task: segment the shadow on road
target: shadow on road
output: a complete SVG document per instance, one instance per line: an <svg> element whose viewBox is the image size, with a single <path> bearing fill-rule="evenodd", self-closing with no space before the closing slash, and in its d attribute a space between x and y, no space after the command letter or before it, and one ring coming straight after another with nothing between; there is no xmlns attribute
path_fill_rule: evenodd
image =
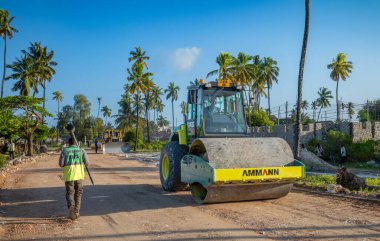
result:
<svg viewBox="0 0 380 241"><path fill-rule="evenodd" d="M284 234L284 236L273 236L269 234L265 235L257 234L253 233L252 235L234 235L234 233L247 231L247 229L240 228L230 229L212 229L208 230L200 229L184 229L176 231L149 232L133 233L134 232L125 233L84 236L72 236L68 238L71 240L82 240L86 239L91 240L95 240L99 239L106 240L110 240L121 239L126 240L130 239L137 240L138 237L144 238L151 237L150 241L163 240L161 235L171 236L165 239L166 240L174 241L189 240L203 240L207 239L218 240L262 240L268 238L274 240L337 240L346 240L374 238L375 239L380 238L380 234L362 234L362 233L342 235L304 235ZM328 229L333 230L338 229L342 230L347 229L353 229L349 226L333 226L329 227L300 227L280 228L281 231L308 230L316 229L323 230ZM217 235L216 237L199 237L199 233L210 233L210 232L218 234L228 232L231 236L221 236ZM375 225L358 226L358 228L370 228ZM55 240L58 238L39 238L39 240ZM262 230L256 229L250 229L251 231L258 232ZM278 231L277 227L276 229L271 229L274 231Z"/></svg>
<svg viewBox="0 0 380 241"><path fill-rule="evenodd" d="M178 207L195 205L190 195L171 194L165 192L158 186L140 184L136 185L127 184L125 185L105 185L85 186L82 202L81 216L91 216L104 215L119 212L130 212L153 209L174 208ZM2 217L25 218L49 218L53 216L66 216L67 214L65 195L65 189L63 185L62 187L30 188L7 190L0 190L0 201L6 205L0 206L0 213Z"/></svg>

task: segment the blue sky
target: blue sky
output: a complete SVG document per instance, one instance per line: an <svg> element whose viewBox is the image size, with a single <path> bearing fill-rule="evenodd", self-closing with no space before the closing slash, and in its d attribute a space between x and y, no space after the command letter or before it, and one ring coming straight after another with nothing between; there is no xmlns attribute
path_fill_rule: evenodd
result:
<svg viewBox="0 0 380 241"><path fill-rule="evenodd" d="M30 42L38 41L55 51L55 59L58 63L57 72L47 90L47 109L56 114L56 103L51 100L53 91L60 90L64 97L63 104L73 104L73 95L80 93L86 95L92 104L92 113L96 116L97 104L96 97L101 95L103 104L109 106L116 115L118 107L117 103L123 91L123 87L126 83L129 52L136 46L141 46L151 58L148 63L150 71L154 73L153 79L158 86L165 87L172 81L181 87L180 97L176 104L176 116L179 122L183 119L180 114L179 103L186 98L186 85L196 78L204 78L208 72L217 68L215 58L221 50L236 55L240 51L253 55L268 56L276 60L280 69L279 83L275 84L271 92L271 106L281 105L287 101L295 104L298 69L304 26L304 1L299 0L255 1L216 1L52 1L8 1L0 0L0 8L6 8L15 18L13 24L19 31L8 44L7 63L21 55L20 50L28 47ZM310 102L316 98L319 87L324 86L335 92L335 84L329 77L329 72L326 66L338 52L344 52L353 63L354 67L351 77L340 85L340 97L345 101L360 103L380 97L379 90L380 85L377 71L380 65L378 55L380 51L380 1L372 0L355 1L339 0L335 1L321 0L311 0L310 29L304 76L304 98ZM14 95L10 90L13 81L8 81L5 86L5 95ZM165 100L166 107L164 113L171 121L170 102ZM0 48L4 48L1 41ZM262 101L265 108L266 101Z"/></svg>

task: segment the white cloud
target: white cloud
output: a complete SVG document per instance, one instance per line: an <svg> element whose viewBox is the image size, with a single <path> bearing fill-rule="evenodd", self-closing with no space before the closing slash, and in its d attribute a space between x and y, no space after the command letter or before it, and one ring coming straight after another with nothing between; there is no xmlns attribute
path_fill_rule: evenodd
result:
<svg viewBox="0 0 380 241"><path fill-rule="evenodd" d="M196 61L200 53L201 49L196 47L192 47L190 48L184 48L176 49L174 54L173 57L173 63L175 68L180 71L184 71L189 70L192 68Z"/></svg>

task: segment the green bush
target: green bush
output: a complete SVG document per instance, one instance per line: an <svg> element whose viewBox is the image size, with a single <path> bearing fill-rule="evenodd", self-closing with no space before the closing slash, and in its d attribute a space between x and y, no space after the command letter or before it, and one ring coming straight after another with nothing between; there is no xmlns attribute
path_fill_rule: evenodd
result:
<svg viewBox="0 0 380 241"><path fill-rule="evenodd" d="M351 162L366 162L374 159L375 155L375 145L374 141L368 140L369 141L364 141L356 143L351 143L353 144L349 145L347 149L348 159Z"/></svg>
<svg viewBox="0 0 380 241"><path fill-rule="evenodd" d="M163 147L166 143L165 141L152 141L141 145L140 144L138 148L139 150L152 151L161 151Z"/></svg>
<svg viewBox="0 0 380 241"><path fill-rule="evenodd" d="M327 159L338 161L340 160L340 150L342 143L346 148L346 150L349 156L349 154L348 149L351 144L351 140L349 136L346 134L338 131L334 131L332 130L328 132L326 136L326 140L323 142L321 144L324 150L324 158Z"/></svg>
<svg viewBox="0 0 380 241"><path fill-rule="evenodd" d="M319 142L320 144L321 142L321 141L315 138L311 139L307 144L307 148L309 151L314 152L315 148Z"/></svg>
<svg viewBox="0 0 380 241"><path fill-rule="evenodd" d="M123 138L123 142L128 143L131 148L133 148L135 144L135 141L136 133L135 129L133 129L126 132L125 133ZM139 131L138 134L137 148L140 149L140 148L143 144L143 137L142 131Z"/></svg>
<svg viewBox="0 0 380 241"><path fill-rule="evenodd" d="M0 167L2 167L6 164L7 158L9 156L0 154Z"/></svg>
<svg viewBox="0 0 380 241"><path fill-rule="evenodd" d="M48 139L50 132L49 134L49 129L48 127L43 125L39 125L37 129L35 131L33 135L34 140L37 141L41 141L46 140L47 137Z"/></svg>
<svg viewBox="0 0 380 241"><path fill-rule="evenodd" d="M266 112L261 109L257 110L253 110L248 114L247 115L247 124L250 126L259 126L257 127L264 126L268 126L271 128L274 124L274 122L270 120Z"/></svg>

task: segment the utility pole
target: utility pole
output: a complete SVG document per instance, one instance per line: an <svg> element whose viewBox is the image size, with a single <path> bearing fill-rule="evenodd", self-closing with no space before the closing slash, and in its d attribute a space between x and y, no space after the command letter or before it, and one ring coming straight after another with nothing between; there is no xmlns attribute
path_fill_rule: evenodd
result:
<svg viewBox="0 0 380 241"><path fill-rule="evenodd" d="M376 104L376 99L374 103L374 109L375 107L374 112L374 121L377 121L377 113L376 109L377 105Z"/></svg>
<svg viewBox="0 0 380 241"><path fill-rule="evenodd" d="M280 105L278 108L278 118L277 125L281 124L280 123Z"/></svg>
<svg viewBox="0 0 380 241"><path fill-rule="evenodd" d="M288 101L286 101L285 110L285 114L286 116L285 117L286 125L288 125Z"/></svg>
<svg viewBox="0 0 380 241"><path fill-rule="evenodd" d="M327 111L325 111L325 123L327 120Z"/></svg>
<svg viewBox="0 0 380 241"><path fill-rule="evenodd" d="M344 108L344 104L342 100L342 97L340 101L341 103L341 121L343 121L343 116Z"/></svg>
<svg viewBox="0 0 380 241"><path fill-rule="evenodd" d="M367 121L370 121L369 110L369 102L367 99Z"/></svg>

